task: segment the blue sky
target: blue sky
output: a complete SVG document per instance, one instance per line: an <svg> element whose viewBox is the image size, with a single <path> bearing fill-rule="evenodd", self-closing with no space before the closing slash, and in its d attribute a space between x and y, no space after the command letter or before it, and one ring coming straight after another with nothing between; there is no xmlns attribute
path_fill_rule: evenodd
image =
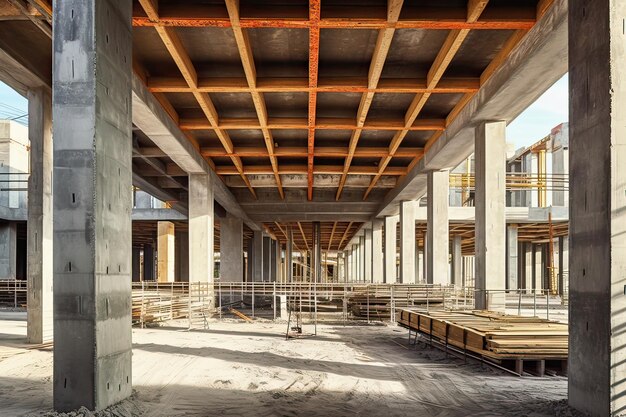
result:
<svg viewBox="0 0 626 417"><path fill-rule="evenodd" d="M516 119L507 126L507 141L515 142L515 149L530 145L549 134L552 128L561 123L568 121L568 76L566 74L529 107Z"/></svg>
<svg viewBox="0 0 626 417"><path fill-rule="evenodd" d="M561 123L568 121L568 78L566 74L550 88L542 96L507 127L507 140L515 143L515 148L529 145L546 136L552 128ZM9 87L0 82L0 119L15 112L3 107L5 104L27 113L27 100L18 94Z"/></svg>

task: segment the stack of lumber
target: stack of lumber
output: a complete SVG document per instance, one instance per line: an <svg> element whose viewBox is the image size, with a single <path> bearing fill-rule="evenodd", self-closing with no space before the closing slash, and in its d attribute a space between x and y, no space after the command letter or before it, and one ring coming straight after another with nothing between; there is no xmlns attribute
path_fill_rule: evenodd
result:
<svg viewBox="0 0 626 417"><path fill-rule="evenodd" d="M510 315L504 315L492 312L431 311L427 312L414 309L403 309L397 313L397 322L404 326L431 336L446 344L471 351L493 359L566 359L568 354L568 328L566 324L546 320L535 317L526 317Z"/></svg>
<svg viewBox="0 0 626 417"><path fill-rule="evenodd" d="M144 324L160 322L175 319L185 318L189 316L190 304L188 295L183 293L159 291L148 291L134 290L132 294L132 321L136 324ZM197 302L193 302L192 307L199 308L202 306L197 306Z"/></svg>
<svg viewBox="0 0 626 417"><path fill-rule="evenodd" d="M384 285L379 286L373 285L366 288L358 288L348 297L348 308L355 317L363 317L369 319L391 319L392 308L396 308L409 307L417 305L439 305L443 303L445 298L445 288L440 286L417 285L391 287Z"/></svg>

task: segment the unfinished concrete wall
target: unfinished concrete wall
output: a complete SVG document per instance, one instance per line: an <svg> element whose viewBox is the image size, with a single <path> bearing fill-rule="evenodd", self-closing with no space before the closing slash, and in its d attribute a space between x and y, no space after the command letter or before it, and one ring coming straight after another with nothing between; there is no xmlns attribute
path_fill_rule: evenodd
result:
<svg viewBox="0 0 626 417"><path fill-rule="evenodd" d="M132 197L131 132L131 26L132 4L131 0L56 0L54 9L53 72L54 166L54 380L54 408L61 411L76 409L82 405L98 411L131 395L131 219Z"/></svg>

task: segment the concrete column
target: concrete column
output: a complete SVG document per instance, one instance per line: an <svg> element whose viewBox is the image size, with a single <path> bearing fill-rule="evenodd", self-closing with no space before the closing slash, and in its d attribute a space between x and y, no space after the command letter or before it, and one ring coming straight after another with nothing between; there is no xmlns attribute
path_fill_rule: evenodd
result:
<svg viewBox="0 0 626 417"><path fill-rule="evenodd" d="M159 221L157 224L157 272L158 282L175 282L175 226L172 222L166 221Z"/></svg>
<svg viewBox="0 0 626 417"><path fill-rule="evenodd" d="M189 282L189 241L188 232L184 232L176 229L175 236L175 281L182 282Z"/></svg>
<svg viewBox="0 0 626 417"><path fill-rule="evenodd" d="M428 240L428 232L424 232L424 236L422 239L423 242L422 247L422 255L420 258L420 262L422 265L422 281L426 281L426 277L428 276L428 249L426 243ZM416 273L417 275L417 270Z"/></svg>
<svg viewBox="0 0 626 417"><path fill-rule="evenodd" d="M13 280L16 279L16 264L17 232L16 223L7 222L5 223L0 223L0 279L9 279Z"/></svg>
<svg viewBox="0 0 626 417"><path fill-rule="evenodd" d="M373 249L372 241L373 237L373 232L371 228L371 224L368 224L369 228L365 228L364 231L363 242L364 240L364 281L367 283L372 283Z"/></svg>
<svg viewBox="0 0 626 417"><path fill-rule="evenodd" d="M504 290L506 273L505 268L506 259L505 248L506 221L505 214L505 169L506 155L505 136L506 122L488 122L480 124L476 129L475 135L475 161L476 165L475 186L475 200L476 272L475 276L476 300L476 308L494 311L505 311L505 292L488 292L484 291Z"/></svg>
<svg viewBox="0 0 626 417"><path fill-rule="evenodd" d="M313 222L313 239L312 262L312 266L313 278L314 282L321 282L321 274L322 270L321 265L321 226L320 222Z"/></svg>
<svg viewBox="0 0 626 417"><path fill-rule="evenodd" d="M534 286L534 264L533 255L534 251L533 248L533 244L529 242L524 242L524 252L525 256L524 261L525 268L524 281L524 287L527 293L531 293Z"/></svg>
<svg viewBox="0 0 626 417"><path fill-rule="evenodd" d="M251 280L258 282L263 281L263 231L254 231L253 236L249 245L252 256L251 269Z"/></svg>
<svg viewBox="0 0 626 417"><path fill-rule="evenodd" d="M132 282L141 282L141 247L132 247Z"/></svg>
<svg viewBox="0 0 626 417"><path fill-rule="evenodd" d="M568 393L570 405L593 416L623 415L626 411L626 334L624 327L626 320L626 149L626 123L624 110L626 99L624 18L626 14L626 2L619 0L602 0L592 1L570 0L569 8L570 152L570 187L569 278L569 340Z"/></svg>
<svg viewBox="0 0 626 417"><path fill-rule="evenodd" d="M506 231L506 279L507 289L514 290L518 289L518 230L517 225L508 225Z"/></svg>
<svg viewBox="0 0 626 417"><path fill-rule="evenodd" d="M373 221L372 226L372 278L374 283L380 283L384 282L383 259L384 259L383 250L383 221L378 219Z"/></svg>
<svg viewBox="0 0 626 417"><path fill-rule="evenodd" d="M559 294L563 297L565 289L568 284L569 275L568 271L569 265L569 240L568 236L563 236L559 238L559 278Z"/></svg>
<svg viewBox="0 0 626 417"><path fill-rule="evenodd" d="M365 239L365 235L359 237L359 243L358 247L359 257L359 262L358 266L359 270L358 279L361 282L365 282L365 263L366 259L365 258L366 250Z"/></svg>
<svg viewBox="0 0 626 417"><path fill-rule="evenodd" d="M243 268L243 220L229 214L220 220L220 278L221 282L242 282L244 273Z"/></svg>
<svg viewBox="0 0 626 417"><path fill-rule="evenodd" d="M398 281L404 284L415 283L416 279L416 275L414 258L415 254L415 201L402 201L400 204L400 276Z"/></svg>
<svg viewBox="0 0 626 417"><path fill-rule="evenodd" d="M397 251L397 230L398 216L386 216L384 222L385 246L384 259L385 257L384 280L385 283L397 283L397 267L396 263Z"/></svg>
<svg viewBox="0 0 626 417"><path fill-rule="evenodd" d="M451 284L458 286L463 286L463 280L462 276L463 270L462 242L462 237L459 235L455 235L452 240L452 265Z"/></svg>
<svg viewBox="0 0 626 417"><path fill-rule="evenodd" d="M288 227L287 236L286 250L285 254L286 272L286 282L293 282L293 232L291 227Z"/></svg>
<svg viewBox="0 0 626 417"><path fill-rule="evenodd" d="M266 281L270 281L270 273L273 263L271 252L271 238L268 236L263 236L263 247L262 256L263 254L262 274L261 281L265 282Z"/></svg>
<svg viewBox="0 0 626 417"><path fill-rule="evenodd" d="M53 253L52 182L53 160L52 125L52 103L50 95L42 89L33 89L28 92L29 116L30 164L31 170L28 186L27 256L27 278L28 282L27 303L28 307L27 316L28 321L27 328L28 342L37 344L51 341L53 336Z"/></svg>
<svg viewBox="0 0 626 417"><path fill-rule="evenodd" d="M428 190L427 207L427 228L428 250L426 254L427 258L427 283L432 284L440 284L444 285L448 284L449 264L449 227L448 212L449 190L449 171L430 171L427 175L427 186Z"/></svg>
<svg viewBox="0 0 626 417"><path fill-rule="evenodd" d="M537 293L540 293L543 287L543 263L544 265L543 256L543 248L542 244L533 244L533 289L537 290Z"/></svg>
<svg viewBox="0 0 626 417"><path fill-rule="evenodd" d="M154 256L154 249L152 244L144 244L143 251L143 269L144 273L143 276L143 280L149 281L153 281L155 279L154 270L155 261Z"/></svg>
<svg viewBox="0 0 626 417"><path fill-rule="evenodd" d="M189 181L189 282L213 282L214 274L214 205L213 184L210 176L206 174L189 174Z"/></svg>
<svg viewBox="0 0 626 417"><path fill-rule="evenodd" d="M54 209L53 254L54 276L54 408L58 411L68 411L84 406L91 410L100 410L131 395L131 297L132 123L131 119L132 5L131 0L58 0L54 2L53 25L53 70L54 168L53 177Z"/></svg>

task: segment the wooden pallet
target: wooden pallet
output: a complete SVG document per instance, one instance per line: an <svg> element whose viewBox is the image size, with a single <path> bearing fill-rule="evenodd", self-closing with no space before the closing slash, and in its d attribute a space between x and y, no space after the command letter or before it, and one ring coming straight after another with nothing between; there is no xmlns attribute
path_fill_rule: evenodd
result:
<svg viewBox="0 0 626 417"><path fill-rule="evenodd" d="M525 317L486 312L425 311L416 309L401 309L397 314L397 322L401 325L435 339L439 343L477 354L482 358L513 369L520 374L527 371L541 375L546 372L546 363L558 373L565 373L567 369L568 345L568 325L533 317ZM535 372L528 370L528 366L536 368Z"/></svg>

